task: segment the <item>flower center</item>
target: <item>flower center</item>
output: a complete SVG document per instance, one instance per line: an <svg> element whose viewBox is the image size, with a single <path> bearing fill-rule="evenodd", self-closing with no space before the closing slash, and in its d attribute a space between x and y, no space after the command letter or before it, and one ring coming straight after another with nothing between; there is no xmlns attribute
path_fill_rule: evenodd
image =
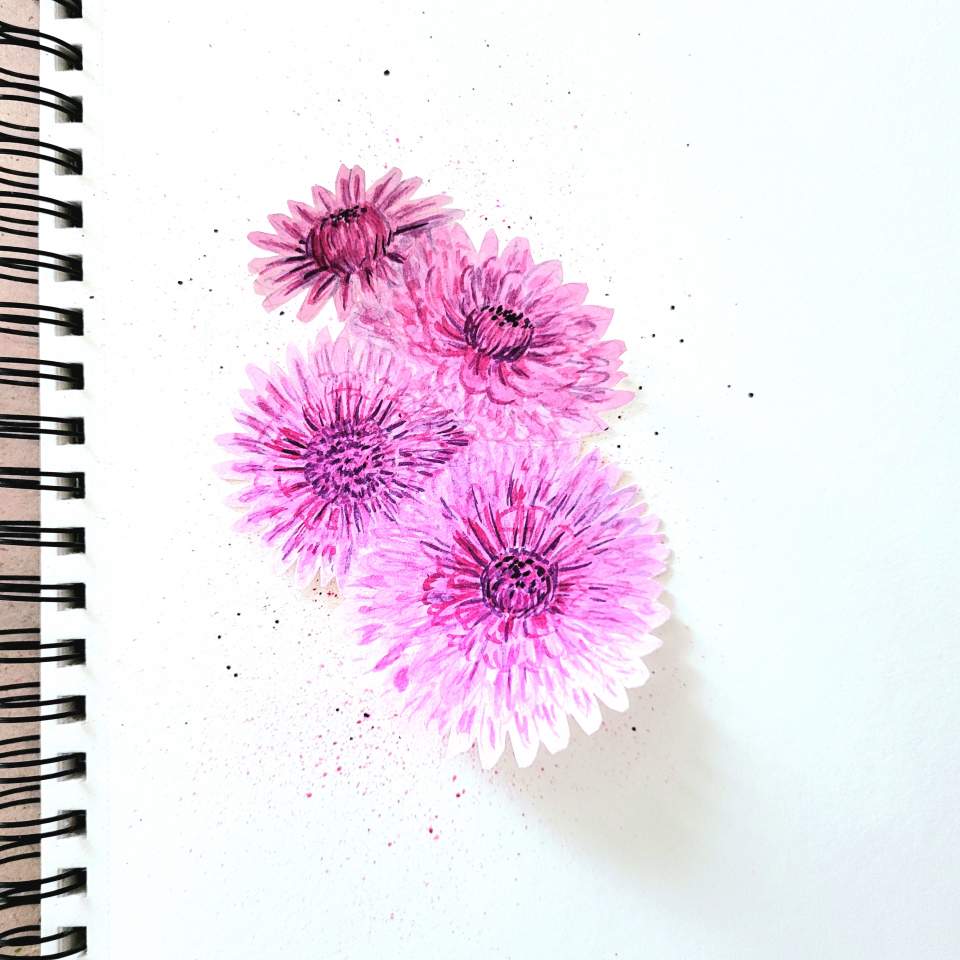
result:
<svg viewBox="0 0 960 960"><path fill-rule="evenodd" d="M340 424L335 427L323 427L309 442L304 452L305 465L304 476L319 496L327 500L343 500L358 501L368 499L385 482L384 459L384 432L378 424L366 422L357 424Z"/></svg>
<svg viewBox="0 0 960 960"><path fill-rule="evenodd" d="M346 208L324 218L315 224L308 235L307 242L310 252L320 267L345 277L371 267L385 252L391 237L389 223L376 207L367 205Z"/></svg>
<svg viewBox="0 0 960 960"><path fill-rule="evenodd" d="M543 608L552 598L557 588L557 568L534 553L521 549L513 549L488 563L481 575L481 591L486 604L505 615L526 615Z"/></svg>
<svg viewBox="0 0 960 960"><path fill-rule="evenodd" d="M467 343L482 355L498 361L514 361L522 357L532 343L534 331L533 324L521 313L499 306L483 306L467 318L464 328L464 333Z"/></svg>

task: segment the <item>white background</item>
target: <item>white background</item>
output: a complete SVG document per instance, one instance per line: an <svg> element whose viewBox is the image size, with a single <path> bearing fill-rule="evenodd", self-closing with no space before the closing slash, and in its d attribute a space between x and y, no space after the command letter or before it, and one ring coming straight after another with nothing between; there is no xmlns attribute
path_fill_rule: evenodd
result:
<svg viewBox="0 0 960 960"><path fill-rule="evenodd" d="M950 3L529 3L115 2L85 4L88 164L88 323L90 768L87 912L94 957L495 958L757 959L952 957L958 940L957 511L958 14ZM519 772L510 758L485 775L473 757L445 762L430 737L397 723L352 674L349 628L338 600L279 579L260 545L232 533L212 437L227 429L246 362L269 362L311 334L292 315L265 315L250 287L247 233L317 182L330 184L342 160L376 172L393 165L454 197L477 241L486 227L529 237L538 258L561 258L568 278L588 281L593 302L612 306L637 400L598 442L641 484L675 551L666 587L672 612L649 684L596 734Z"/></svg>

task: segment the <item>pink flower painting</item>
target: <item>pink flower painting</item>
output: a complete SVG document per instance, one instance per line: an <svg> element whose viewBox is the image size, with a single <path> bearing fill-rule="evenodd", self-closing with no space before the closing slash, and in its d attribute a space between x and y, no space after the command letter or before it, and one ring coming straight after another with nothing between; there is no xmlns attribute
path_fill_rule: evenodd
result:
<svg viewBox="0 0 960 960"><path fill-rule="evenodd" d="M667 551L655 517L647 512L634 487L619 487L620 472L592 452L580 460L568 446L523 446L476 443L459 469L443 471L430 498L409 500L400 522L382 530L375 548L364 552L356 564L352 591L363 643L372 648L375 664L410 712L421 716L447 739L451 753L466 751L476 742L483 766L494 765L509 739L519 765L530 765L541 742L553 752L569 742L568 715L590 734L601 725L599 701L618 711L627 708L626 688L642 685L649 675L642 658L660 645L651 632L668 617L658 599Z"/></svg>
<svg viewBox="0 0 960 960"><path fill-rule="evenodd" d="M268 219L275 233L252 232L249 240L272 255L251 261L250 270L257 275L255 290L264 296L264 306L272 311L302 291L307 291L297 315L307 322L318 314L328 299L334 297L338 310L345 311L357 290L375 291L395 278L411 240L437 225L459 216L460 212L446 208L448 196L413 198L421 183L419 178L403 179L399 170L393 168L367 189L363 169L340 166L333 192L319 185L312 188L313 205L290 200L288 204L290 215L272 214Z"/></svg>
<svg viewBox="0 0 960 960"><path fill-rule="evenodd" d="M625 404L633 394L615 388L625 374L619 369L624 342L601 339L612 318L611 309L586 304L587 285L563 282L561 265L555 261L535 263L526 239L514 238L500 251L496 233L488 231L478 251L462 228L455 225L436 231L416 247L403 265L402 282L379 291L377 298L367 298L350 316L354 328L377 338L412 356L435 376L439 387L449 396L459 395L469 418L477 423L480 434L492 438L524 439L534 437L559 438L604 429L600 413Z"/></svg>
<svg viewBox="0 0 960 960"><path fill-rule="evenodd" d="M668 550L658 522L618 469L582 445L588 433L609 429L603 415L632 399L622 386L624 342L605 338L613 310L588 303L586 284L566 282L559 261L535 262L527 240L518 236L502 246L491 230L476 247L443 196L415 197L421 182L392 169L368 188L362 168L340 166L333 192L316 185L311 204L289 202L290 215L269 216L274 233L251 233L251 241L271 254L250 264L268 311L303 293L297 317L310 322L331 297L344 326L335 338L322 328L306 352L290 347L285 367L248 368L251 385L234 415L240 429L219 438L232 457L222 471L240 485L232 500L242 513L238 528L254 532L304 584L336 577L353 614L361 651L400 709L437 731L453 754L476 750L487 769L500 759L508 741L520 767L532 764L541 743L552 753L568 745L571 717L589 734L602 724L601 705L626 710L628 689L642 685L650 674L644 660L661 643L652 632L669 617L659 598Z"/></svg>
<svg viewBox="0 0 960 960"><path fill-rule="evenodd" d="M378 526L394 522L402 502L421 496L432 477L468 444L468 434L449 412L434 403L400 360L373 345L355 342L344 333L334 342L324 329L305 355L291 347L285 370L275 366L268 372L248 367L252 388L242 392L246 407L234 413L241 430L219 439L235 458L223 468L227 476L245 482L233 502L244 510L239 529L260 531L266 545L277 547L282 564L295 566L303 581L345 574L357 547L365 543Z"/></svg>

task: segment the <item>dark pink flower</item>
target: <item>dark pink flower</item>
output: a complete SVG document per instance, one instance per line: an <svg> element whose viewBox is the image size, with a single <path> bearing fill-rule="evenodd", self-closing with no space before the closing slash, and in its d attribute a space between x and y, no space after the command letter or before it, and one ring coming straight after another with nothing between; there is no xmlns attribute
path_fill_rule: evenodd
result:
<svg viewBox="0 0 960 960"><path fill-rule="evenodd" d="M290 200L290 217L278 213L267 218L276 233L252 232L248 237L254 244L270 252L272 256L251 261L250 268L257 276L254 289L265 296L264 306L271 311L305 289L307 293L297 315L303 321L311 320L333 294L339 311L345 311L357 285L369 291L394 278L410 239L434 226L459 216L461 211L444 209L450 198L443 196L412 199L422 181L418 178L403 180L400 171L394 167L367 190L362 168L340 166L333 193L319 185L312 188L313 206Z"/></svg>
<svg viewBox="0 0 960 960"><path fill-rule="evenodd" d="M439 388L448 394L459 393L467 413L490 438L560 437L604 428L600 413L628 402L632 393L614 388L624 375L619 368L624 342L601 340L613 314L610 309L585 304L586 285L563 283L559 262L534 263L526 239L515 238L499 254L496 233L488 232L478 252L460 226L454 225L434 232L413 250L403 265L403 283L384 291L378 301L366 300L350 316L356 328L392 344L436 372Z"/></svg>
<svg viewBox="0 0 960 960"><path fill-rule="evenodd" d="M450 752L466 751L476 741L484 766L495 764L509 735L519 764L531 764L541 740L551 752L566 746L569 734L567 715L572 715L589 734L602 722L597 700L619 711L627 706L626 688L642 685L649 674L642 658L660 645L650 632L667 618L668 611L656 601L662 587L655 578L663 569L668 552L655 517L646 513L634 487L618 488L620 472L593 453L580 460L568 446L477 443L456 467L440 474L430 497L410 500L400 521L382 532L375 549L363 552L354 567L353 596L361 629L361 642L371 646L377 666L408 707L449 738Z"/></svg>
<svg viewBox="0 0 960 960"><path fill-rule="evenodd" d="M243 430L218 439L236 458L222 469L226 475L247 483L233 501L246 512L238 528L261 531L265 543L279 548L282 564L295 565L303 581L309 581L319 572L325 576L344 574L357 547L367 542L379 525L394 520L403 501L422 495L427 483L467 442L467 436L449 412L435 404L401 361L373 345L355 343L344 333L334 342L324 328L305 357L294 346L289 349L286 371L275 366L267 373L255 367L247 368L254 389L242 392L247 408L234 413Z"/></svg>

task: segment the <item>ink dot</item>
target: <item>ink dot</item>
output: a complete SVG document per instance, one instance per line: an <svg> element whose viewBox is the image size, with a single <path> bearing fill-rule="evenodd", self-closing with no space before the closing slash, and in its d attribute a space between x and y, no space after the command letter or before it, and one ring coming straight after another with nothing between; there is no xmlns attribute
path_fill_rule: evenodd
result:
<svg viewBox="0 0 960 960"><path fill-rule="evenodd" d="M675 305L670 305L670 308L668 308L672 311L676 309Z"/></svg>
<svg viewBox="0 0 960 960"><path fill-rule="evenodd" d="M748 395L749 398L753 398L754 397L754 393L753 392L749 392Z"/></svg>
<svg viewBox="0 0 960 960"><path fill-rule="evenodd" d="M177 284L182 286L183 285L183 281L178 279Z"/></svg>
<svg viewBox="0 0 960 960"><path fill-rule="evenodd" d="M388 76L390 75L390 71L389 69L385 69L384 72L384 76Z"/></svg>

